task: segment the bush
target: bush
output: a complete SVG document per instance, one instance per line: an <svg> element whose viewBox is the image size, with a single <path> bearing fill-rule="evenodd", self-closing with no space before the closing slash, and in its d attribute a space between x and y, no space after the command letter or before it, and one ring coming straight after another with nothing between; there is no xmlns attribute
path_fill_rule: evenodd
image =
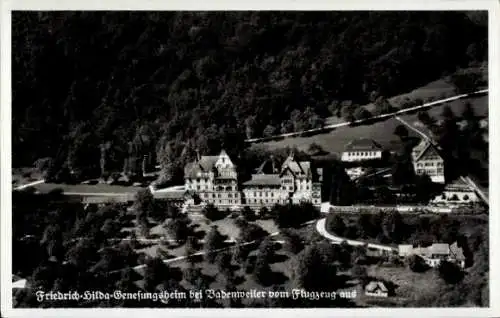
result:
<svg viewBox="0 0 500 318"><path fill-rule="evenodd" d="M244 218L246 220L250 222L253 221L255 221L257 218L254 210L253 210L247 206L245 206L241 213L241 214Z"/></svg>
<svg viewBox="0 0 500 318"><path fill-rule="evenodd" d="M408 264L410 269L414 272L422 272L426 271L429 267L425 262L423 258L417 255L411 255L408 259Z"/></svg>
<svg viewBox="0 0 500 318"><path fill-rule="evenodd" d="M255 256L249 256L245 262L244 266L245 270L245 273L249 274L253 272L255 268Z"/></svg>
<svg viewBox="0 0 500 318"><path fill-rule="evenodd" d="M225 212L220 210L212 204L209 204L203 208L202 213L205 217L211 221L214 221L222 219L226 217L227 216Z"/></svg>

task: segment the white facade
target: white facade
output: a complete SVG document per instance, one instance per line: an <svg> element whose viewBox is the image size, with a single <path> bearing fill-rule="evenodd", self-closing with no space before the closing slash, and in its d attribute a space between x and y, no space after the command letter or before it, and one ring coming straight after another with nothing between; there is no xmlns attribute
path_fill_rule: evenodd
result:
<svg viewBox="0 0 500 318"><path fill-rule="evenodd" d="M444 161L438 152L436 148L427 141L423 139L420 144L415 147L412 152L412 156L414 169L417 175L423 175L425 174L429 176L432 182L441 184L445 183L444 168Z"/></svg>
<svg viewBox="0 0 500 318"><path fill-rule="evenodd" d="M342 154L341 160L347 162L351 162L368 160L381 159L382 157L382 152L381 150L377 150L363 151L352 150L350 151L344 151Z"/></svg>

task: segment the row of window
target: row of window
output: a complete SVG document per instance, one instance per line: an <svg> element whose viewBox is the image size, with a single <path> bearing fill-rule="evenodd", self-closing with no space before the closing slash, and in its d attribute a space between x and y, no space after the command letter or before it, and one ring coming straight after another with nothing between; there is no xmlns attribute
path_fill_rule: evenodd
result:
<svg viewBox="0 0 500 318"><path fill-rule="evenodd" d="M437 161L439 162L429 162L421 163L417 163L417 167L430 167L434 166L441 167L444 165L442 161Z"/></svg>
<svg viewBox="0 0 500 318"><path fill-rule="evenodd" d="M426 174L430 176L436 176L443 175L444 171L442 168L437 168L439 169L417 169L416 173L420 175L422 174Z"/></svg>
<svg viewBox="0 0 500 318"><path fill-rule="evenodd" d="M378 152L371 151L368 151L364 152L349 152L346 154L350 157L353 156L358 157L362 157L366 156L373 157L377 156Z"/></svg>
<svg viewBox="0 0 500 318"><path fill-rule="evenodd" d="M211 194L211 195L208 193L203 193L203 197L206 198L222 198L221 193L217 193L217 195L214 193ZM230 198L232 198L233 196L233 194L231 193L227 193L227 197ZM238 198L239 195L237 191L234 195L235 198Z"/></svg>
<svg viewBox="0 0 500 318"><path fill-rule="evenodd" d="M238 200L207 200L208 203L219 204L240 204L242 203Z"/></svg>

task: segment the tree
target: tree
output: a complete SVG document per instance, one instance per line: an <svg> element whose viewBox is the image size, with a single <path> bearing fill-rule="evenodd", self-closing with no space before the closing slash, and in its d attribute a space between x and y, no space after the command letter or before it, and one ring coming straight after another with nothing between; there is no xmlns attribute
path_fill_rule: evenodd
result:
<svg viewBox="0 0 500 318"><path fill-rule="evenodd" d="M351 272L352 276L362 281L364 281L366 280L368 275L367 272L366 267L363 266L358 264L356 264L351 268Z"/></svg>
<svg viewBox="0 0 500 318"><path fill-rule="evenodd" d="M365 108L360 106L361 107L356 108L354 112L352 113L353 119L358 120L365 120L369 119L373 117L372 113Z"/></svg>
<svg viewBox="0 0 500 318"><path fill-rule="evenodd" d="M253 270L253 276L255 280L259 283L263 285L267 285L270 275L272 271L270 267L269 262L268 255L258 253Z"/></svg>
<svg viewBox="0 0 500 318"><path fill-rule="evenodd" d="M224 239L223 237L220 233L217 228L217 226L213 225L215 226L212 226L210 231L207 235L205 239L205 243L204 247L205 253L206 251L205 257L208 262L213 263L215 260L216 254L214 251L223 247Z"/></svg>
<svg viewBox="0 0 500 318"><path fill-rule="evenodd" d="M338 215L334 214L329 214L327 217L326 222L326 226L327 230L339 236L343 237L347 228L342 217Z"/></svg>
<svg viewBox="0 0 500 318"><path fill-rule="evenodd" d="M173 219L175 220L170 220L167 224L166 228L170 236L173 239L182 243L186 241L188 237L190 230L189 232L188 224L186 219Z"/></svg>
<svg viewBox="0 0 500 318"><path fill-rule="evenodd" d="M408 129L403 125L401 124L397 126L394 131L394 134L399 137L399 138L403 140L404 139L408 137Z"/></svg>
<svg viewBox="0 0 500 318"><path fill-rule="evenodd" d="M220 210L212 204L208 204L203 208L202 213L206 218L212 221L214 221L222 219L226 216L224 212Z"/></svg>
<svg viewBox="0 0 500 318"><path fill-rule="evenodd" d="M285 248L290 252L294 254L296 254L301 251L304 247L304 243L302 241L301 237L294 231L289 229L285 229L282 233L283 236L285 240Z"/></svg>
<svg viewBox="0 0 500 318"><path fill-rule="evenodd" d="M409 268L414 272L423 272L429 268L429 267L425 262L423 258L419 256L414 254L415 255L411 255L408 259Z"/></svg>
<svg viewBox="0 0 500 318"><path fill-rule="evenodd" d="M483 84L483 80L482 80L480 75L476 73L457 73L450 77L449 81L454 87L456 93L461 94L470 93L476 90Z"/></svg>
<svg viewBox="0 0 500 318"><path fill-rule="evenodd" d="M405 231L406 227L400 214L396 209L387 213L384 218L382 224L383 231L386 237L390 238L394 242L400 242L405 235Z"/></svg>
<svg viewBox="0 0 500 318"><path fill-rule="evenodd" d="M441 261L438 267L438 271L440 276L446 283L451 284L456 284L462 280L464 276L463 272L462 271L459 266L453 263L446 261Z"/></svg>
<svg viewBox="0 0 500 318"><path fill-rule="evenodd" d="M185 246L185 255L188 256L192 255L196 253L198 249L198 243L197 238L193 236L189 236L187 239ZM193 263L194 263L194 258L192 257L188 257L188 262Z"/></svg>
<svg viewBox="0 0 500 318"><path fill-rule="evenodd" d="M277 134L277 128L271 125L267 125L263 131L263 137L268 137L273 136Z"/></svg>
<svg viewBox="0 0 500 318"><path fill-rule="evenodd" d="M156 258L151 258L146 261L146 266L144 272L145 289L148 291L153 292L159 284L169 278L169 267L164 263L162 259L155 257Z"/></svg>
<svg viewBox="0 0 500 318"><path fill-rule="evenodd" d="M241 214L247 222L248 221L255 221L256 219L256 215L254 211L254 210L247 206L245 206L241 212Z"/></svg>
<svg viewBox="0 0 500 318"><path fill-rule="evenodd" d="M137 220L143 220L150 216L150 214L153 214L155 205L154 204L154 198L150 190L149 189L145 189L137 192L135 200L135 205Z"/></svg>
<svg viewBox="0 0 500 318"><path fill-rule="evenodd" d="M461 117L466 120L468 121L472 121L476 119L476 115L471 103L470 102L466 102L464 105L464 106Z"/></svg>
<svg viewBox="0 0 500 318"><path fill-rule="evenodd" d="M190 267L186 267L183 271L183 278L189 283L193 285L195 285L197 280L203 276L201 269L198 267L188 266Z"/></svg>
<svg viewBox="0 0 500 318"><path fill-rule="evenodd" d="M241 242L250 242L261 239L268 234L263 228L256 224L251 223L247 223L246 225L240 228L239 238Z"/></svg>
<svg viewBox="0 0 500 318"><path fill-rule="evenodd" d="M216 262L219 269L221 273L226 274L229 272L231 272L231 254L230 254L227 252L223 252L219 254L218 254L216 258Z"/></svg>
<svg viewBox="0 0 500 318"><path fill-rule="evenodd" d="M316 244L314 244L307 247L300 253L299 253L295 259L294 269L292 274L294 287L299 288L303 288L309 291L320 291L335 288L338 284L336 276L336 266L329 262L324 256Z"/></svg>

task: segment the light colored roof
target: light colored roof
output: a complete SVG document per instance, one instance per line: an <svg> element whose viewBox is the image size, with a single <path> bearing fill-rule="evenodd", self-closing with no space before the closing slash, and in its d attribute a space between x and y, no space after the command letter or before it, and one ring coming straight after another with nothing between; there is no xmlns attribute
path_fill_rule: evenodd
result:
<svg viewBox="0 0 500 318"><path fill-rule="evenodd" d="M377 291L375 290L379 289L383 292L387 292L388 290L384 283L380 281L371 281L370 283L366 285L365 290L365 291L372 292Z"/></svg>
<svg viewBox="0 0 500 318"><path fill-rule="evenodd" d="M444 243L435 243L428 247L428 253L431 254L448 255L449 253L449 245Z"/></svg>
<svg viewBox="0 0 500 318"><path fill-rule="evenodd" d="M246 181L243 185L273 185L280 186L281 182L280 178L278 174L253 174L250 180Z"/></svg>
<svg viewBox="0 0 500 318"><path fill-rule="evenodd" d="M449 247L450 253L456 260L460 261L465 260L465 257L463 253L463 249L459 247L458 246L457 242L455 242Z"/></svg>
<svg viewBox="0 0 500 318"><path fill-rule="evenodd" d="M22 279L18 280L12 283L12 288L19 288L21 289L26 288L27 282L27 280L25 279Z"/></svg>
<svg viewBox="0 0 500 318"><path fill-rule="evenodd" d="M413 251L413 246L410 244L405 244L403 245L398 245L398 250L400 255L407 255L412 253Z"/></svg>
<svg viewBox="0 0 500 318"><path fill-rule="evenodd" d="M345 151L369 151L382 150L382 149L381 145L374 141L374 140L366 138L361 138L353 140L352 141L345 145Z"/></svg>

